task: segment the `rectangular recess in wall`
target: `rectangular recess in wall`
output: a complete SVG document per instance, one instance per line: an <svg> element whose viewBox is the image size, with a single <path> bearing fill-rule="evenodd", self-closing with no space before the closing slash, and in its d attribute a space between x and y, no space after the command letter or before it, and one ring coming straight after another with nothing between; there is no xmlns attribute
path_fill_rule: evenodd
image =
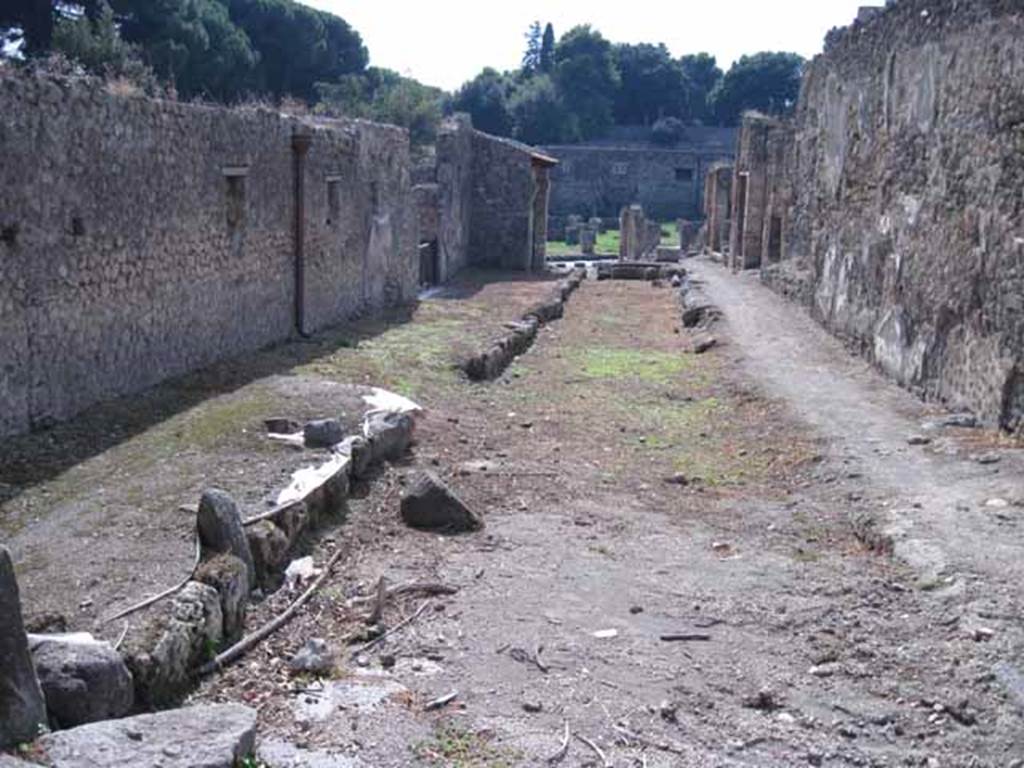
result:
<svg viewBox="0 0 1024 768"><path fill-rule="evenodd" d="M681 182L692 182L694 178L694 170L691 168L675 168L675 180Z"/></svg>
<svg viewBox="0 0 1024 768"><path fill-rule="evenodd" d="M340 196L342 176L337 174L326 176L327 211L328 211L326 222L328 226L333 228L337 227L340 221Z"/></svg>
<svg viewBox="0 0 1024 768"><path fill-rule="evenodd" d="M247 179L249 172L249 167L244 165L227 165L222 167L222 172L227 183L226 194L226 218L229 234L233 235L243 230L247 219Z"/></svg>

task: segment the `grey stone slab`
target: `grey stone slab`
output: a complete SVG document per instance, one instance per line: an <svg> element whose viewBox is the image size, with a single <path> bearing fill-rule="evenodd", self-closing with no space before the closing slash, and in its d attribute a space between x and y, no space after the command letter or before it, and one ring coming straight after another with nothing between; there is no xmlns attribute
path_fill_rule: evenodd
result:
<svg viewBox="0 0 1024 768"><path fill-rule="evenodd" d="M240 705L204 705L91 724L45 736L39 742L53 768L109 768L129 766L144 768L233 768L237 761L254 753L257 716L256 710Z"/></svg>

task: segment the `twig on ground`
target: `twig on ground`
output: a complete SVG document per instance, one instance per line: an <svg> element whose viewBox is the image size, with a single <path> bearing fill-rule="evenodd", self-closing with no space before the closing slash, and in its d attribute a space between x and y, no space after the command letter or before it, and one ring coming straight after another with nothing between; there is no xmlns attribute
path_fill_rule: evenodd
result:
<svg viewBox="0 0 1024 768"><path fill-rule="evenodd" d="M185 587L192 579L200 565L201 557L201 545L197 532L196 536L194 564L187 577L180 582L168 589L128 608L102 621L103 625L135 613L173 595Z"/></svg>
<svg viewBox="0 0 1024 768"><path fill-rule="evenodd" d="M416 612L382 634L359 647L350 653L352 658L381 642L418 618L425 610L431 601L429 599L424 601Z"/></svg>
<svg viewBox="0 0 1024 768"><path fill-rule="evenodd" d="M516 661L525 664L530 664L536 666L542 673L547 674L549 671L549 667L539 660L539 656L542 646L537 646L537 652L532 654L524 649L519 647L512 648L509 652L510 657Z"/></svg>
<svg viewBox="0 0 1024 768"><path fill-rule="evenodd" d="M130 623L126 623L116 642L114 643L113 648L114 652L118 650L123 642L128 632L130 627Z"/></svg>
<svg viewBox="0 0 1024 768"><path fill-rule="evenodd" d="M388 588L386 595L388 599L399 595L421 593L431 596L456 594L460 588L442 583L410 581L404 584ZM347 606L352 607L376 601L379 597L375 594L353 598L347 601Z"/></svg>
<svg viewBox="0 0 1024 768"><path fill-rule="evenodd" d="M310 600L331 574L334 566L349 548L340 545L325 566L321 574L304 593L294 600L285 611L256 631L248 635L204 665L198 671L198 675L202 677L220 669L236 660L261 641L289 622L303 605Z"/></svg>
<svg viewBox="0 0 1024 768"><path fill-rule="evenodd" d="M706 642L712 639L711 635L702 633L678 633L676 634L665 634L661 635L660 640L667 642Z"/></svg>
<svg viewBox="0 0 1024 768"><path fill-rule="evenodd" d="M605 754L596 743L581 734L576 734L576 738L578 739L586 745L597 754L602 763L605 768L612 768L612 765Z"/></svg>
<svg viewBox="0 0 1024 768"><path fill-rule="evenodd" d="M633 732L619 724L613 724L613 728L626 739L655 749L679 755L684 754L682 748L671 745L667 742L655 741Z"/></svg>
<svg viewBox="0 0 1024 768"><path fill-rule="evenodd" d="M567 754L570 741L570 729L568 720L566 720L564 726L564 733L563 740L558 751L544 760L549 764L553 764L561 762Z"/></svg>
<svg viewBox="0 0 1024 768"><path fill-rule="evenodd" d="M442 708L456 699L458 695L458 691L452 691L452 692L426 703L424 707L424 711L432 711Z"/></svg>

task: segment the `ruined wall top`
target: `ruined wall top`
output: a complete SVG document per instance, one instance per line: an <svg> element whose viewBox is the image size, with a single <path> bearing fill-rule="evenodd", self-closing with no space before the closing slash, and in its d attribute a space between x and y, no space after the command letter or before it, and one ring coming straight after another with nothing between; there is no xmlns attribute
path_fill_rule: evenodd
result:
<svg viewBox="0 0 1024 768"><path fill-rule="evenodd" d="M916 47L948 37L1004 15L1021 13L1021 3L1017 0L889 0L885 8L870 9L864 8L858 17L850 26L832 29L825 37L824 53L834 64L848 58L854 65L858 63L862 49L883 46L893 49Z"/></svg>

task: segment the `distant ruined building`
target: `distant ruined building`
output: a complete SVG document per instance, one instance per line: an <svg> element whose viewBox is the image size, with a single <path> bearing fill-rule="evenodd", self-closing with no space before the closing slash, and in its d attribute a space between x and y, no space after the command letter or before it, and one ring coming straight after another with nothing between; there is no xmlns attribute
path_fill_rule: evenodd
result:
<svg viewBox="0 0 1024 768"><path fill-rule="evenodd" d="M736 130L731 128L690 127L677 145L669 147L656 146L649 141L650 129L616 128L607 138L582 144L545 146L543 151L560 162L553 174L554 184L551 200L552 231L560 231L569 215L617 219L622 208L639 203L648 217L660 221L699 218L701 214L704 177L710 165L733 157Z"/></svg>
<svg viewBox="0 0 1024 768"><path fill-rule="evenodd" d="M1020 430L1024 419L1024 88L1024 6L1003 0L900 0L884 9L864 8L852 26L829 33L824 52L808 64L795 117L787 122L748 114L742 124L731 180L716 166L705 181L706 243L735 269L759 269L764 282L807 306L815 318L859 350L894 379L925 396L968 409L1008 430Z"/></svg>

